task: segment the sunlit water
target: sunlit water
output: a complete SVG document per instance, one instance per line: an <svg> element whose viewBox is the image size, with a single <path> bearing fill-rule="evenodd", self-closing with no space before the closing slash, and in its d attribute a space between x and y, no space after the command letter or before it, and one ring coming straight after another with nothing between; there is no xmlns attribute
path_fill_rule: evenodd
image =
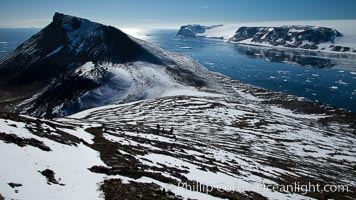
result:
<svg viewBox="0 0 356 200"><path fill-rule="evenodd" d="M223 42L224 41L218 40L200 38L192 39L175 37L177 30L153 30L141 32L133 31L135 36L147 40L157 45L166 50L187 55L193 58L202 64L210 70L219 72L238 80L254 85L273 90L280 91L304 97L309 99L326 103L349 110L356 111L356 56L345 56L341 54L323 54L297 51L273 50L267 48L240 46ZM37 31L32 29L19 31L15 35L0 29L0 56L2 56L14 48Z"/></svg>

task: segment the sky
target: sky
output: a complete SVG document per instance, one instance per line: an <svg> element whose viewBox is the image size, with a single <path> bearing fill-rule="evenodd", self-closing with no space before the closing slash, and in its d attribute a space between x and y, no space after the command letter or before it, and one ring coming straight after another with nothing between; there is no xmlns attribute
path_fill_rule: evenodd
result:
<svg viewBox="0 0 356 200"><path fill-rule="evenodd" d="M204 24L230 23L239 22L278 21L324 20L356 19L356 0L267 0L162 0L30 0L0 0L0 27L43 27L50 23L55 12L59 12L85 18L105 24L123 28L176 28L182 25L195 23Z"/></svg>

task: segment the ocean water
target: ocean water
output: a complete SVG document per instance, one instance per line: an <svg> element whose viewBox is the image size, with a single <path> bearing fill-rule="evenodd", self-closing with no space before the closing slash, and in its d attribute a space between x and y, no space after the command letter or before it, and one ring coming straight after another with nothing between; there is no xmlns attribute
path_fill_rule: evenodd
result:
<svg viewBox="0 0 356 200"><path fill-rule="evenodd" d="M10 51L14 49L23 42L29 38L34 34L40 30L36 28L0 28L0 57L1 57Z"/></svg>
<svg viewBox="0 0 356 200"><path fill-rule="evenodd" d="M347 109L356 112L356 55L330 54L304 51L278 50L274 49L230 44L216 39L195 38L195 39L175 37L177 30L146 30L139 35L144 39L153 43L162 48L170 51L187 55L199 62L210 70L222 73L234 79L250 84L269 89L288 93L307 98L311 100L323 102L338 107ZM38 29L0 29L0 57L12 50L32 35L38 31Z"/></svg>
<svg viewBox="0 0 356 200"><path fill-rule="evenodd" d="M344 108L356 112L356 55L348 55L337 53L333 54L305 51L279 50L267 48L230 44L217 39L195 38L193 39L176 37L177 30L151 30L144 33L144 39L153 43L164 49L174 52L184 54L190 56L210 70L222 73L234 79L250 84L276 91L284 92L307 98L311 100L323 102L340 108Z"/></svg>

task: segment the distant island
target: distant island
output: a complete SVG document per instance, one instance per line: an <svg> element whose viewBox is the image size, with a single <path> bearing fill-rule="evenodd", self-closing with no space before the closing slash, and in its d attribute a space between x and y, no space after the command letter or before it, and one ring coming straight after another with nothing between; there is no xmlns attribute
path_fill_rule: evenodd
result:
<svg viewBox="0 0 356 200"><path fill-rule="evenodd" d="M231 26L227 27L223 25L204 26L202 25L195 24L191 25L186 25L181 27L177 34L180 37L202 37L218 39L222 39L228 42L232 43L257 46L261 46L298 49L331 52L356 53L356 48L348 46L344 44L338 44L337 38L342 38L344 34L333 28L323 27L319 26L301 25L266 26ZM231 29L236 29L232 34Z"/></svg>

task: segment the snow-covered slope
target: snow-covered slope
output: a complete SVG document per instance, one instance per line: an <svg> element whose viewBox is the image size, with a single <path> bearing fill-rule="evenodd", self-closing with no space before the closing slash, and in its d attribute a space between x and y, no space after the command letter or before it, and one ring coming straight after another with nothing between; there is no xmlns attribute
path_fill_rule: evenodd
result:
<svg viewBox="0 0 356 200"><path fill-rule="evenodd" d="M223 38L224 40L234 42L231 38L233 38L237 31L242 27L260 27L273 28L278 27L289 26L310 27L310 26L331 28L336 30L342 34L342 37L336 37L333 42L329 41L318 44L317 51L334 52L338 52L342 51L344 46L351 49L347 52L352 54L356 47L356 20L325 20L321 21L297 21L263 22L251 22L231 24L226 24L209 29L207 29L202 33L198 33L195 35L200 37L215 38ZM251 42L251 38L250 40L245 40L237 42L241 44L256 45L265 46L286 47L282 45L272 45L268 43ZM181 28L186 27L182 26Z"/></svg>
<svg viewBox="0 0 356 200"><path fill-rule="evenodd" d="M0 119L0 125L1 129L0 136L1 161L0 170L0 194L6 199L99 199L100 193L97 192L99 184L103 179L105 175L91 173L87 168L96 165L101 165L105 163L99 158L100 154L87 145L79 142L82 140L90 142L93 136L83 131L78 131L73 126L46 121L36 120L32 118L13 116L6 119ZM12 184L16 186L9 186ZM69 133L75 133L74 135Z"/></svg>
<svg viewBox="0 0 356 200"><path fill-rule="evenodd" d="M177 55L163 50L147 42L132 37L115 28L103 25L80 18L56 13L53 18L53 22L9 54L0 60L0 92L5 95L0 97L0 109L12 112L20 112L36 116L48 117L68 115L86 109L122 101L124 102L157 97L168 91L193 87L198 88L215 88L214 84L209 81L207 70L193 60L182 55Z"/></svg>
<svg viewBox="0 0 356 200"><path fill-rule="evenodd" d="M52 121L21 116L3 114L0 118L0 156L3 162L0 166L0 194L7 199L183 199L314 199L354 199L356 186L354 169L356 165L355 114L331 108L321 104L303 101L296 97L273 92L239 83L221 75L214 74L224 90L228 90L229 94L221 95L191 90L177 90L175 95L117 105L110 105L87 110L68 117L56 119ZM273 191L266 187L275 185L296 188L295 184L319 184L323 187L328 184L348 186L349 191L327 192L289 192Z"/></svg>

